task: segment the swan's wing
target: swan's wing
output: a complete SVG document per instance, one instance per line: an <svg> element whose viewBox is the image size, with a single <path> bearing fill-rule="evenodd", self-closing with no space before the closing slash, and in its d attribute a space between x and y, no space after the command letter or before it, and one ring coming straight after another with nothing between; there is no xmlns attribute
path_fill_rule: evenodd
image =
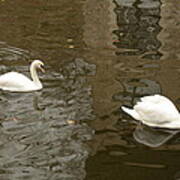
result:
<svg viewBox="0 0 180 180"><path fill-rule="evenodd" d="M168 112L175 113L175 114L179 114L179 113L176 107L171 100L164 96L158 95L155 95L151 96L146 96L142 98L141 99L142 102L138 102L137 104L146 103L152 103L152 105L156 105L163 108L163 107L167 107L168 108Z"/></svg>
<svg viewBox="0 0 180 180"><path fill-rule="evenodd" d="M170 100L166 97L161 95L155 94L157 95L146 96L141 98L140 100L143 102L146 102L159 103L157 104L162 103L174 104L170 101L172 100Z"/></svg>
<svg viewBox="0 0 180 180"><path fill-rule="evenodd" d="M20 87L25 86L29 85L28 86L32 84L32 82L29 78L24 75L20 73L14 72L10 72L8 73L7 73L3 75L0 76L0 86L1 88L6 87Z"/></svg>
<svg viewBox="0 0 180 180"><path fill-rule="evenodd" d="M141 118L142 122L146 123L147 124L161 124L171 122L177 120L177 119L179 116L179 114L175 106L172 106L167 103L155 104L157 103L147 102L139 102L138 104L134 106L134 110L138 113Z"/></svg>

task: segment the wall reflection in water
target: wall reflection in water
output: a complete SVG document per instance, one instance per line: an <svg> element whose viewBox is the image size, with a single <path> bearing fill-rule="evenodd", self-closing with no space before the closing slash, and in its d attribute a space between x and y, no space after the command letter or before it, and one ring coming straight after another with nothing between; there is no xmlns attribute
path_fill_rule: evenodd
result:
<svg viewBox="0 0 180 180"><path fill-rule="evenodd" d="M119 111L120 105L124 104L132 106L137 99L141 96L156 93L166 94L174 100L179 96L179 86L178 81L179 75L178 62L173 63L168 60L178 59L179 55L178 49L179 43L174 43L178 38L177 26L179 19L177 6L162 6L159 0L104 0L100 1L94 0L80 0L74 1L70 0L52 1L2 1L0 17L1 42L6 40L7 44L0 43L0 59L2 63L0 67L1 74L10 70L18 70L28 75L27 59L33 56L46 60L47 73L41 76L45 87L40 93L14 94L0 92L0 105L1 111L2 125L0 129L0 153L2 154L0 166L0 179L84 179L87 172L87 179L91 180L108 179L114 180L121 179L134 179L135 175L139 180L147 177L159 179L166 179L167 175L172 174L172 170L178 173L179 167L179 161L173 166L171 161L176 161L179 154L173 155L164 150L179 149L179 140L174 141L171 145L152 148L142 145L133 138L133 133L137 126L132 119ZM90 80L91 87L86 81L86 75L94 75L96 66L87 63L81 59L71 61L73 57L82 57L91 63L97 65L97 73ZM149 132L142 135L142 130L138 128L138 137L149 137ZM166 53L165 61L151 61L155 59L163 58ZM84 120L88 120L89 126L83 124ZM89 156L89 147L94 156ZM96 131L92 138L93 131L90 126ZM168 0L171 5L176 3ZM91 139L89 143L87 148L87 140ZM151 59L149 62L145 58ZM91 98L93 90L93 99ZM161 24L159 27L159 19Z"/></svg>
<svg viewBox="0 0 180 180"><path fill-rule="evenodd" d="M123 91L114 95L113 99L115 100L119 100L123 101L124 104L132 106L138 101L140 97L153 94L159 94L161 93L161 89L160 84L159 84L155 81L147 79L131 79L126 82L121 82L123 87Z"/></svg>
<svg viewBox="0 0 180 180"><path fill-rule="evenodd" d="M1 168L0 179L18 179L68 179L77 180L84 179L86 174L85 169L85 162L90 152L84 142L92 138L93 130L86 125L83 121L88 120L92 120L94 117L92 107L91 88L86 81L86 76L95 74L96 68L95 66L86 62L82 59L77 59L68 63L60 70L56 72L48 73L48 76L43 78L44 89L40 92L32 93L15 93L1 92L1 102L0 107L1 111L0 144L0 170ZM69 124L68 122L74 122Z"/></svg>
<svg viewBox="0 0 180 180"><path fill-rule="evenodd" d="M155 59L159 59L162 55L159 51L158 49L160 48L161 44L157 37L159 33L161 30L161 28L159 24L160 16L160 6L161 4L159 0L152 1L152 0L147 1L145 0L140 1L134 0L113 0L116 5L115 12L117 16L117 20L118 28L117 30L114 30L114 32L118 37L118 41L113 43L119 50L117 51L117 55L123 54L128 55L142 55L142 58Z"/></svg>

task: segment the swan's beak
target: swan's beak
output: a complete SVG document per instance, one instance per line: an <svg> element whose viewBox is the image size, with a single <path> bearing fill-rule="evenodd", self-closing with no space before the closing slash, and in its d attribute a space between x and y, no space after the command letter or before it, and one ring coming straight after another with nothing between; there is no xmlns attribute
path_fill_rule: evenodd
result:
<svg viewBox="0 0 180 180"><path fill-rule="evenodd" d="M38 68L44 73L45 73L45 70L43 66L42 65Z"/></svg>

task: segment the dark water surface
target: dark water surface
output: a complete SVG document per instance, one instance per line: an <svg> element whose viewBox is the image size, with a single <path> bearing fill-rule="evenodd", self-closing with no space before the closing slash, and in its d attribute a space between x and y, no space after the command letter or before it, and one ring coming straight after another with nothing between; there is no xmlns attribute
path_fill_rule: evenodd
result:
<svg viewBox="0 0 180 180"><path fill-rule="evenodd" d="M44 86L43 91L28 93L13 93L0 91L0 180L85 180L145 180L160 179L165 180L180 179L180 140L179 131L157 130L137 125L130 117L121 112L120 108L122 104L131 106L142 96L157 93L163 94L171 98L180 109L180 43L179 39L180 35L180 1L162 0L56 0L49 1L45 0L0 0L0 74L13 70L21 72L29 76L29 65L32 59L41 59L45 62L46 74L39 74Z"/></svg>

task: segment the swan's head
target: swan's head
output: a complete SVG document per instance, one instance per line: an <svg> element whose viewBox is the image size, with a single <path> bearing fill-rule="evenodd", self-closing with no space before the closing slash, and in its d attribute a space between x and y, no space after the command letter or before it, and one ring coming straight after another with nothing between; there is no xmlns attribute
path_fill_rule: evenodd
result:
<svg viewBox="0 0 180 180"><path fill-rule="evenodd" d="M45 72L44 67L44 63L40 60L34 60L31 65L32 67L40 69L42 72Z"/></svg>

